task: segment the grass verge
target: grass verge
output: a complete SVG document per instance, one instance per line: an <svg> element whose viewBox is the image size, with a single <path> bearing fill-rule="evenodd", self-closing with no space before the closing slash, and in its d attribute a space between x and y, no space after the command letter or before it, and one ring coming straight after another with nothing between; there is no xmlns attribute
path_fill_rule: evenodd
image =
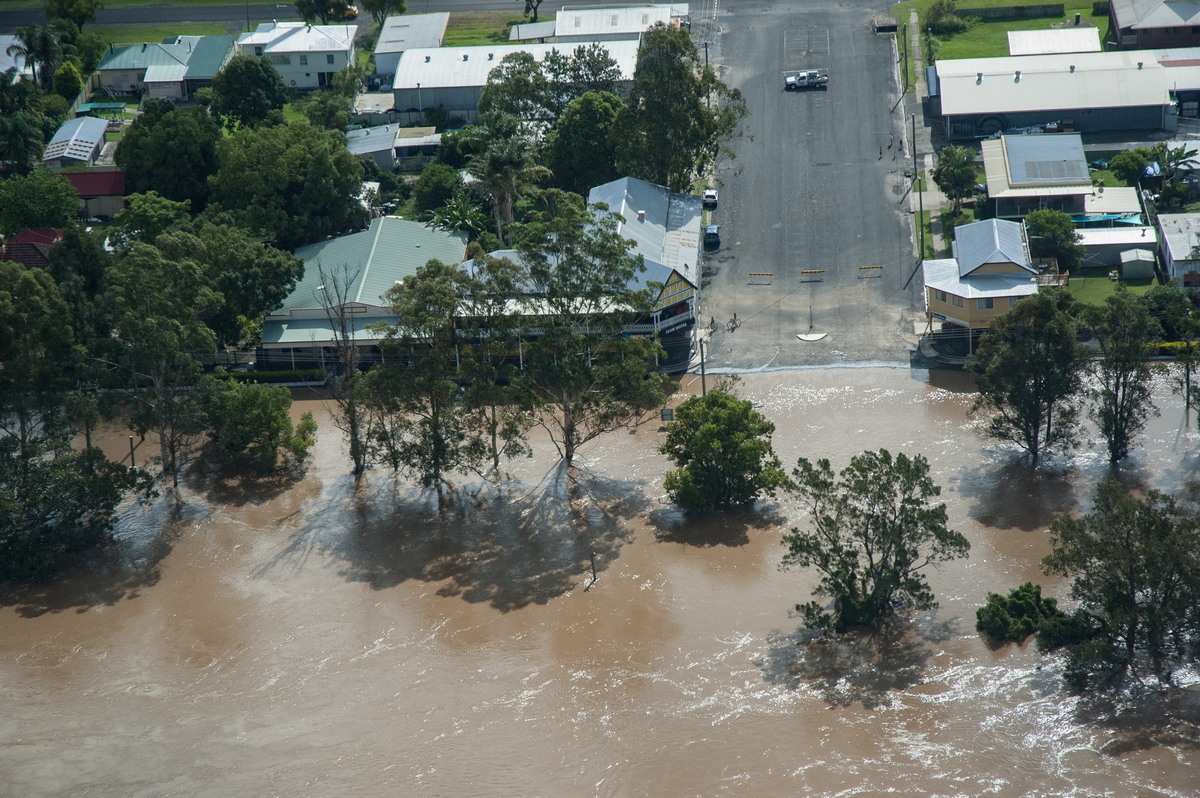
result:
<svg viewBox="0 0 1200 798"><path fill-rule="evenodd" d="M222 35L227 33L227 26L219 23L184 22L182 23L166 23L115 25L102 25L88 26L85 30L99 34L105 41L117 46L131 44L162 42L167 37L179 35Z"/></svg>
<svg viewBox="0 0 1200 798"><path fill-rule="evenodd" d="M491 12L450 12L444 39L443 46L450 47L475 46L508 42L509 29L514 25L521 24L527 21L525 16L509 11Z"/></svg>

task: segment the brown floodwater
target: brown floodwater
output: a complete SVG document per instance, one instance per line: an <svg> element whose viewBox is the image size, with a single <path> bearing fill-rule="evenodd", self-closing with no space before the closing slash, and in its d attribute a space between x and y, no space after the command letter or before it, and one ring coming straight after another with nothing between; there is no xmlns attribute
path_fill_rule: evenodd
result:
<svg viewBox="0 0 1200 798"><path fill-rule="evenodd" d="M337 432L325 422L312 460L302 475L265 485L195 472L181 496L123 512L116 545L48 587L0 595L0 791L11 796L504 795L1034 795L1189 796L1200 792L1200 692L1148 693L1122 709L1064 693L1058 664L1029 645L991 648L974 632L974 610L986 595L1034 578L1061 597L1066 586L1039 573L1050 517L1081 507L1107 468L1101 441L1086 439L1078 454L1030 477L1005 448L979 439L965 375L882 368L761 372L745 376L740 391L777 425L774 444L782 459L829 457L837 468L862 449L881 447L928 456L956 527L972 541L971 558L931 574L940 609L917 617L909 634L809 647L790 608L808 598L812 574L779 571L781 531L801 519L789 498L719 521L690 522L665 500L659 422L597 440L583 450L577 498L559 478L543 440L536 459L511 465L513 480L497 490L465 478L442 519L429 499L381 470L355 489ZM1164 383L1156 394L1162 410L1122 474L1125 479L1195 497L1200 436L1182 427L1182 405ZM117 430L108 442L114 457L128 456L125 434ZM296 405L326 418L321 400ZM590 585L592 553L600 579Z"/></svg>

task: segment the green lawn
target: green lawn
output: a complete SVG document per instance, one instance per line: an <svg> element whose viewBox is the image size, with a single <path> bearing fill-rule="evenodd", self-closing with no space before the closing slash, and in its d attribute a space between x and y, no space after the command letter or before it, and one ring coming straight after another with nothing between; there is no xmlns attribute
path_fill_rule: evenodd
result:
<svg viewBox="0 0 1200 798"><path fill-rule="evenodd" d="M1008 56L1007 32L1011 31L1048 29L1054 26L1060 27L1069 21L1073 22L1075 13L1081 14L1081 25L1097 27L1102 42L1108 38L1108 17L1103 15L1094 16L1091 0L1064 0L1064 16L1016 20L1002 20L991 22L978 21L966 32L946 37L933 36L934 59L951 59ZM926 12L935 0L915 0L894 6L892 10L897 22L903 25L908 24L910 11L915 8L923 30ZM965 8L1001 7L1015 5L1011 0L960 0L959 6ZM923 50L927 49L927 36L922 32L921 45Z"/></svg>
<svg viewBox="0 0 1200 798"><path fill-rule="evenodd" d="M1078 274L1072 273L1068 287L1069 291L1076 300L1087 304L1100 305L1109 296L1115 293L1118 281L1132 292L1139 294L1144 293L1156 284L1153 279L1129 280L1116 281L1108 279L1108 269L1084 269Z"/></svg>
<svg viewBox="0 0 1200 798"><path fill-rule="evenodd" d="M519 13L507 11L499 12L450 12L443 45L447 47L473 46L508 42L509 30L511 26L524 23L528 20Z"/></svg>
<svg viewBox="0 0 1200 798"><path fill-rule="evenodd" d="M178 35L219 35L227 33L227 26L219 23L184 22L186 23L167 23L88 26L85 30L99 34L108 42L118 45L161 42L168 37Z"/></svg>

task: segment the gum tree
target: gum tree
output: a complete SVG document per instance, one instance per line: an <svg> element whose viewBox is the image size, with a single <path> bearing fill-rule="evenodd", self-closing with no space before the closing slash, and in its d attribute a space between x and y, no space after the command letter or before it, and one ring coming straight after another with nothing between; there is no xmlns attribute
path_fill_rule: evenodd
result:
<svg viewBox="0 0 1200 798"><path fill-rule="evenodd" d="M832 610L815 601L796 607L810 627L841 632L852 626L875 626L905 606L919 611L937 606L924 571L942 562L966 557L970 547L965 537L947 527L946 504L933 501L941 492L930 476L928 460L921 456L892 455L885 449L860 453L837 476L826 458L814 464L802 457L793 473L793 493L808 510L809 529L794 528L783 538L788 550L783 559L783 567L815 568L820 575L814 594L832 599Z"/></svg>

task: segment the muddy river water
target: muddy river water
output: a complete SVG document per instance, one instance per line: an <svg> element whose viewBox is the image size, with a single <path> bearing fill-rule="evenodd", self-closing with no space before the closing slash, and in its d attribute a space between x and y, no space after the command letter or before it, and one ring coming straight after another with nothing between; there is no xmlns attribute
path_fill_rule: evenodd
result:
<svg viewBox="0 0 1200 798"><path fill-rule="evenodd" d="M991 648L974 631L974 610L986 595L1034 578L1061 597L1066 586L1039 574L1049 517L1081 506L1107 467L1099 440L1035 477L1014 465L1008 450L981 440L966 411L973 397L962 374L861 367L747 375L740 389L776 424L775 447L785 462L826 455L839 467L855 452L880 446L928 456L956 527L972 541L971 557L931 575L941 608L916 619L912 634L894 639L856 638L834 647L806 647L791 607L808 598L811 574L779 571L781 531L800 517L786 496L745 515L700 524L683 518L663 497L659 423L599 440L585 448L576 501L556 478L546 444L536 459L513 465L513 481L499 491L468 482L441 520L425 498L381 471L355 491L336 431L327 422L304 476L268 486L193 475L182 498L124 512L117 547L49 587L0 595L0 793L7 795L165 796L352 795L426 796L957 795L1200 795L1200 692L1149 694L1120 709L1065 694L1056 662L1028 645ZM1123 474L1149 486L1195 495L1200 436L1183 428L1181 403L1164 384L1156 393L1162 410ZM313 399L296 407L325 412Z"/></svg>

